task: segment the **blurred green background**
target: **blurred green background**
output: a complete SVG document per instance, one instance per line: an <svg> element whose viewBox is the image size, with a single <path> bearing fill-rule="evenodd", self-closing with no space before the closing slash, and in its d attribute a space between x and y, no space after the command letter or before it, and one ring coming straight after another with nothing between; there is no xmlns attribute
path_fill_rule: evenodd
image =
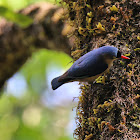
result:
<svg viewBox="0 0 140 140"><path fill-rule="evenodd" d="M59 52L50 51L42 49L43 50L33 53L32 57L28 61L15 75L8 80L4 89L3 94L0 99L0 140L73 140L73 132L76 126L74 121L75 113L75 108L77 101L73 101L73 98L78 96L79 91L78 87L78 83L71 83L64 85L54 92L51 88L51 80L55 77L63 73L67 69L71 66L71 58L65 54ZM30 4L41 1L42 0L0 0L0 6L12 11L16 11L29 5ZM50 2L55 4L59 1L51 0L46 0L46 2ZM1 16L5 16L1 12ZM74 111L71 110L74 108Z"/></svg>

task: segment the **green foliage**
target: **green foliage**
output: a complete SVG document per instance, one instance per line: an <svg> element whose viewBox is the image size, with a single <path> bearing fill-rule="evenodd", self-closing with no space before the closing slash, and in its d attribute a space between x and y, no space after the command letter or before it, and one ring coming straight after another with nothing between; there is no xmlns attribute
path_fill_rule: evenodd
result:
<svg viewBox="0 0 140 140"><path fill-rule="evenodd" d="M27 16L26 16L22 14L16 13L9 9L5 7L1 6L0 7L0 16L1 16L17 24L22 27L27 27L32 24L33 20Z"/></svg>
<svg viewBox="0 0 140 140"><path fill-rule="evenodd" d="M54 68L69 67L72 63L69 64L72 60L69 56L63 53L50 51L42 49L43 50L38 51L38 52L33 54L32 59L30 59L24 66L22 70L21 68L21 72L24 76L28 84L29 86L30 84L30 89L34 90L34 92L39 93L44 90L44 89L46 86L46 72L48 72L51 70L49 69L52 65Z"/></svg>
<svg viewBox="0 0 140 140"><path fill-rule="evenodd" d="M43 1L57 4L59 1L60 0L0 0L0 5L8 8L9 9L16 10L16 11L27 6L36 2L40 2Z"/></svg>
<svg viewBox="0 0 140 140"><path fill-rule="evenodd" d="M69 110L65 108L57 108L57 113L55 110L51 110L48 108L44 106L39 104L39 102L37 98L31 101L32 96L25 96L20 99L18 99L12 96L3 95L1 98L0 103L0 139L5 140L47 140L51 139L56 140L71 140L71 138L70 138L64 134L64 127L66 127L68 120ZM60 125L56 125L58 122L63 124L65 126ZM63 115L59 114L63 112L65 112L65 116ZM64 121L66 122L64 124L63 120Z"/></svg>
<svg viewBox="0 0 140 140"><path fill-rule="evenodd" d="M56 107L50 108L43 104L44 103L40 100L42 99L42 94L43 90L47 89L46 72L48 72L51 66L51 64L53 64L57 67L61 67L66 66L67 63L71 61L71 58L69 57L65 54L51 51L47 51L43 49L43 50L34 53L31 59L23 66L19 72L19 73L23 75L27 82L27 86L28 86L25 93L18 97L18 98L11 95L5 91L0 99L0 139L5 140L61 140L72 140L72 137L69 137L66 133L66 128L69 122L69 117L71 110L72 107L67 108L58 106ZM36 82L36 85L33 85L32 82ZM48 91L47 96L51 96Z"/></svg>
<svg viewBox="0 0 140 140"><path fill-rule="evenodd" d="M20 14L16 12L13 11L17 10L16 11L27 6L36 2L44 1L54 3L58 3L58 1L52 0L9 0L11 1L7 0L0 0L0 16L5 18L10 21L15 23L24 28L25 28L32 24L33 22L33 20L29 17L22 14Z"/></svg>

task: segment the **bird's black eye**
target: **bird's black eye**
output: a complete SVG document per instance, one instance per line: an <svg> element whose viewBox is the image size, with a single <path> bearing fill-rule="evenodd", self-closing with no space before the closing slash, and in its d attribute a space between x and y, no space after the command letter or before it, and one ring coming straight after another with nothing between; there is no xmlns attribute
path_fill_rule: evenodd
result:
<svg viewBox="0 0 140 140"><path fill-rule="evenodd" d="M121 52L119 50L117 53L117 58L120 58L121 56Z"/></svg>

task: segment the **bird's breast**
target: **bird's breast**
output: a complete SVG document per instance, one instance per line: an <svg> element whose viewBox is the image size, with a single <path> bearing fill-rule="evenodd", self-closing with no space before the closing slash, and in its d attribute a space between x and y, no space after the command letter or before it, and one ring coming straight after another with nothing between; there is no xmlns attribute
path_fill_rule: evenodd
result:
<svg viewBox="0 0 140 140"><path fill-rule="evenodd" d="M96 80L94 79L96 79L100 76L104 74L104 72L95 76L84 78L77 81L84 82L92 82Z"/></svg>
<svg viewBox="0 0 140 140"><path fill-rule="evenodd" d="M77 81L84 82L91 82L95 81L98 77L103 75L104 74L108 73L108 72L110 68L113 64L113 60L111 60L110 62L109 60L108 67L106 70L99 74L91 77L87 77L82 79L80 79Z"/></svg>

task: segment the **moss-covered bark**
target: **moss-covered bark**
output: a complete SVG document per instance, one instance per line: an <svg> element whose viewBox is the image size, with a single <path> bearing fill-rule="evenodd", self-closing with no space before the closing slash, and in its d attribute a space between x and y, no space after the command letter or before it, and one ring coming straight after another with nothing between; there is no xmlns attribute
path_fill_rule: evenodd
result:
<svg viewBox="0 0 140 140"><path fill-rule="evenodd" d="M134 139L140 139L140 73L140 50L139 17L139 12L140 2L136 0L79 0L63 0L63 4L68 8L69 20L71 25L75 27L73 34L75 38L75 44L72 49L72 55L75 60L84 54L93 49L105 45L112 45L118 48L125 54L131 58L130 60L116 60L114 64L106 78L105 85L99 83L103 81L99 80L95 84L91 85L86 85L81 86L81 96L79 97L79 101L77 109L77 118L76 116L77 127L74 134L75 138L82 140L107 140L112 139L116 140L125 139L129 140Z"/></svg>

